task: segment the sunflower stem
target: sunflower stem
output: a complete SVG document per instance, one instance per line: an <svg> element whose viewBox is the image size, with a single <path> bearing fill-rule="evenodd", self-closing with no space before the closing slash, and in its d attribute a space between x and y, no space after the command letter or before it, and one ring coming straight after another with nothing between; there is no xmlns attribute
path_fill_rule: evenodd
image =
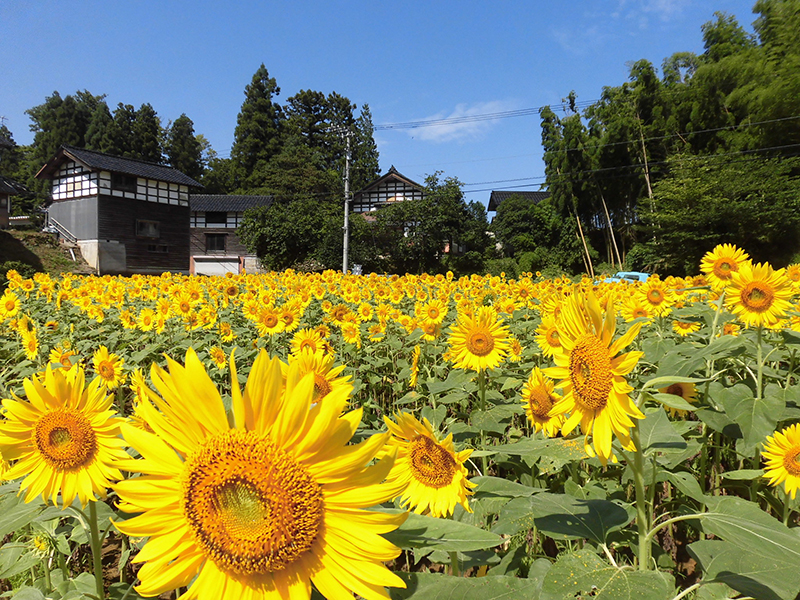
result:
<svg viewBox="0 0 800 600"><path fill-rule="evenodd" d="M762 400L763 371L764 364L762 343L763 339L763 327L760 323L757 328L757 362L758 366L757 375L756 396L756 400Z"/></svg>
<svg viewBox="0 0 800 600"><path fill-rule="evenodd" d="M631 439L635 447L632 467L634 478L636 503L638 536L638 552L639 570L650 570L651 540L647 537L650 529L649 521L647 492L644 477L644 458L641 443L639 427L640 422L637 418L631 432Z"/></svg>
<svg viewBox="0 0 800 600"><path fill-rule="evenodd" d="M89 502L89 517L88 521L90 532L90 539L96 588L98 598L104 598L104 590L102 564L101 543L98 524L97 512L94 500Z"/></svg>
<svg viewBox="0 0 800 600"><path fill-rule="evenodd" d="M460 577L460 571L457 551L451 551L449 552L451 567L451 575L455 577Z"/></svg>
<svg viewBox="0 0 800 600"><path fill-rule="evenodd" d="M52 560L52 556L48 555L43 561L45 581L46 588L48 592L52 590L51 572L50 561Z"/></svg>
<svg viewBox="0 0 800 600"><path fill-rule="evenodd" d="M484 370L480 370L478 375L479 389L479 406L481 413L485 413L486 407L486 402L485 398L486 394L486 375ZM486 434L482 424L483 420L482 419L480 429L481 449L485 451L486 449ZM488 460L486 455L481 457L482 465L482 472L483 476L488 476Z"/></svg>

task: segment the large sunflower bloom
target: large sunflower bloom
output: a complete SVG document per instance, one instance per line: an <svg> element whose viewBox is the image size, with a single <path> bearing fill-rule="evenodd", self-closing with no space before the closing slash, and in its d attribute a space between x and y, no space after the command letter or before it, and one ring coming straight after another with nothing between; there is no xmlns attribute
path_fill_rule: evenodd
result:
<svg viewBox="0 0 800 600"><path fill-rule="evenodd" d="M425 419L421 422L409 413L395 413L396 423L385 416L384 420L392 436L386 447L386 453L398 448L396 461L387 481L401 485L401 505L409 507L419 514L427 513L434 517L446 517L452 513L457 503L467 511L472 512L469 506L467 496L472 494L471 488L476 486L466 479L468 472L463 464L472 453L471 449L455 452L451 435L441 442L437 441L430 423Z"/></svg>
<svg viewBox="0 0 800 600"><path fill-rule="evenodd" d="M744 323L749 326L775 326L791 307L793 292L790 280L786 277L784 268L776 271L767 263L753 265L748 263L740 266L739 270L732 275L725 299L726 307Z"/></svg>
<svg viewBox="0 0 800 600"><path fill-rule="evenodd" d="M591 435L597 456L605 465L609 458L616 460L612 451L612 440L615 435L625 449L633 450L634 446L630 438L631 419L640 419L645 417L629 397L632 388L623 377L635 367L643 352L618 353L630 344L641 328L641 323L634 323L623 336L614 341L615 316L612 308L603 315L599 302L593 294L584 297L576 293L565 302L561 317L561 349L553 355L557 366L543 370L545 375L561 381L555 386L563 389L563 398L552 408L551 415L570 414L562 427L562 434L568 434L580 423L581 429L586 436L586 451L591 457L594 453L588 443Z"/></svg>
<svg viewBox="0 0 800 600"><path fill-rule="evenodd" d="M353 592L367 599L388 598L384 585L404 587L403 581L379 563L398 557L400 550L379 535L394 530L406 517L364 510L395 497L400 486L382 483L392 465L392 456L368 466L384 446L389 434L377 434L356 445L347 445L360 423L361 409L342 415L350 391L341 387L310 409L314 383L311 377L300 378L297 368L290 368L284 385L280 360L261 352L254 363L243 394L240 389L233 360L230 365L232 376L232 427L219 393L196 354L189 349L184 366L168 359L169 373L154 365L150 375L159 394L148 392L155 406L141 402L142 414L155 433L123 425L124 436L143 458L120 461L121 468L144 474L117 484L122 510L143 513L116 525L125 535L150 538L134 561L145 563L139 571L138 593L151 597L179 587L190 586L181 599L234 598L288 600L310 599L312 583L327 598L352 598Z"/></svg>
<svg viewBox="0 0 800 600"><path fill-rule="evenodd" d="M732 275L738 271L742 265L749 262L749 257L745 251L731 244L719 244L713 250L706 253L702 259L700 267L702 272L706 275L709 284L716 290L720 290L726 287L732 283Z"/></svg>
<svg viewBox="0 0 800 600"><path fill-rule="evenodd" d="M118 435L121 419L113 417L112 396L107 395L98 377L85 387L84 370L77 364L69 370L48 366L44 373L23 381L26 399L15 398L2 400L6 414L0 425L0 453L5 460L16 461L2 477L6 480L13 480L25 476L20 485L20 492L26 490L25 501L29 502L40 494L45 501L50 498L55 505L60 491L63 505L68 507L77 496L84 506L96 496L104 497L111 482L121 479L121 472L111 463L128 456L122 448L124 444Z"/></svg>
<svg viewBox="0 0 800 600"><path fill-rule="evenodd" d="M451 328L449 341L451 359L457 368L477 371L496 368L507 355L509 347L509 334L508 327L504 325L492 306L480 306L472 317L460 312L455 324Z"/></svg>
<svg viewBox="0 0 800 600"><path fill-rule="evenodd" d="M284 371L284 375L288 375L290 368L296 367L299 376L302 377L309 373L313 374L314 388L312 402L316 403L321 402L332 392L336 390L345 390L348 395L352 390L352 384L350 375L342 375L346 365L335 366L335 359L333 355L327 354L322 350L313 352L307 348L289 356L289 365L282 364Z"/></svg>
<svg viewBox="0 0 800 600"><path fill-rule="evenodd" d="M761 455L766 462L765 469L765 475L769 480L770 485L775 486L784 483L786 493L794 499L800 486L800 449L800 424L794 424L768 437Z"/></svg>

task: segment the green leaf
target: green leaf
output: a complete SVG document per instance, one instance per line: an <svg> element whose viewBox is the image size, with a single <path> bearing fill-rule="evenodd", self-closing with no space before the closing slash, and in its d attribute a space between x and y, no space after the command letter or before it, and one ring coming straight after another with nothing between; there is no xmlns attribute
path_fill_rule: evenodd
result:
<svg viewBox="0 0 800 600"><path fill-rule="evenodd" d="M38 498L28 503L24 503L24 495L20 496L13 494L6 494L0 501L0 538L30 523L46 507Z"/></svg>
<svg viewBox="0 0 800 600"><path fill-rule="evenodd" d="M675 586L673 577L660 571L639 571L626 568L621 569L608 564L591 551L585 549L575 553L562 554L546 574L541 593L549 600L574 600L578 598L592 598L592 600L667 600L673 598Z"/></svg>
<svg viewBox="0 0 800 600"><path fill-rule="evenodd" d="M649 389L660 389L668 387L675 383L701 383L706 381L709 379L704 379L680 376L672 375L667 376L662 376L653 378L645 382L641 389L643 391Z"/></svg>
<svg viewBox="0 0 800 600"><path fill-rule="evenodd" d="M733 480L738 480L751 481L764 476L764 471L761 469L743 469L734 471L724 472L721 474L723 478Z"/></svg>
<svg viewBox="0 0 800 600"><path fill-rule="evenodd" d="M743 384L739 384L724 390L719 399L729 418L739 425L743 438L741 446L737 445L737 450L747 456L753 456L757 448L765 441L766 437L774 432L777 422L785 408L785 402L782 397L774 395L757 400L753 395L749 387Z"/></svg>
<svg viewBox="0 0 800 600"><path fill-rule="evenodd" d="M538 528L556 538L567 539L573 537L586 538L598 543L604 543L608 534L627 525L632 518L624 508L613 502L606 500L585 500L562 494L541 493L531 497L531 508Z"/></svg>
<svg viewBox="0 0 800 600"><path fill-rule="evenodd" d="M497 534L463 523L447 519L440 519L411 513L405 522L396 530L383 536L396 545L404 549L419 548L448 551L460 551L464 552L494 547L502 543L502 539Z"/></svg>
<svg viewBox="0 0 800 600"><path fill-rule="evenodd" d="M485 494L507 497L527 497L542 490L530 487L502 478L487 476L479 476L471 479L470 482L478 484L474 491L477 496Z"/></svg>
<svg viewBox="0 0 800 600"><path fill-rule="evenodd" d="M0 579L7 579L28 570L33 566L39 563L41 559L25 544L21 543L7 543L0 547Z"/></svg>
<svg viewBox="0 0 800 600"><path fill-rule="evenodd" d="M681 397L673 394L661 393L645 393L645 396L649 399L653 399L668 407L675 409L687 411L693 411L697 409L697 406L688 402Z"/></svg>
<svg viewBox="0 0 800 600"><path fill-rule="evenodd" d="M667 480L677 487L680 492L689 497L701 503L705 503L705 497L695 475L687 472L679 471L681 472L666 472Z"/></svg>
<svg viewBox="0 0 800 600"><path fill-rule="evenodd" d="M777 561L773 558L762 556L755 552L745 552L737 545L721 540L702 540L690 544L687 549L690 554L698 563L703 573L703 582L709 583L714 582L724 583L741 594L762 600L794 600L800 588L800 572L795 561Z"/></svg>
<svg viewBox="0 0 800 600"><path fill-rule="evenodd" d="M714 360L725 357L731 357L740 354L743 350L746 342L741 338L737 336L725 335L714 339L707 347L697 352L695 356L700 358Z"/></svg>
<svg viewBox="0 0 800 600"><path fill-rule="evenodd" d="M676 432L662 407L658 407L645 412L646 418L639 423L642 451L647 455L657 452L680 452L686 449L687 445L684 439Z"/></svg>
<svg viewBox="0 0 800 600"><path fill-rule="evenodd" d="M35 588L26 586L26 587L21 588L14 594L13 598L16 600L45 600L45 596L42 592Z"/></svg>
<svg viewBox="0 0 800 600"><path fill-rule="evenodd" d="M624 508L608 500L585 500L566 495L543 492L527 498L515 498L505 505L498 517L498 521L492 529L495 533L512 535L522 530L532 528L534 524L555 539L566 539L587 538L597 543L604 543L608 534L627 525L633 519Z"/></svg>
<svg viewBox="0 0 800 600"><path fill-rule="evenodd" d="M413 597L422 600L517 600L521 598L536 600L540 597L539 592L541 581L534 579L527 579L505 576L470 578L446 576L432 573L397 573L406 583L406 589L389 588L390 598L394 600L405 600Z"/></svg>
<svg viewBox="0 0 800 600"><path fill-rule="evenodd" d="M495 452L513 455L555 458L569 460L581 460L587 458L584 448L583 437L576 438L552 438L538 439L526 438L512 444L499 445L492 448Z"/></svg>

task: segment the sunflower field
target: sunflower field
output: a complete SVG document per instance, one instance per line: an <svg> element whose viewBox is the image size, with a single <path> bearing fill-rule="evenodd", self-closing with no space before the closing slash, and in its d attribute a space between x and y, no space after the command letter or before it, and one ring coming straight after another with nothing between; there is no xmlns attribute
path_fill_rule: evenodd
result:
<svg viewBox="0 0 800 600"><path fill-rule="evenodd" d="M117 277L38 274L27 280L11 270L0 300L0 537L0 595L26 600L95 598L276 599L619 599L658 600L746 598L794 600L800 592L800 508L796 499L800 472L800 264L781 269L752 262L743 249L723 244L706 253L695 277L650 277L644 284L524 274L515 280L490 276L356 276L339 272L243 274L211 279L176 275Z"/></svg>

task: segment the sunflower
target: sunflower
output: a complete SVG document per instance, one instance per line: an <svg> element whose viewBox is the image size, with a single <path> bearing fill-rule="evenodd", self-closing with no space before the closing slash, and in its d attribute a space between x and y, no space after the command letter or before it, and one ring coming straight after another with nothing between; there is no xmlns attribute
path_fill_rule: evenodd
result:
<svg viewBox="0 0 800 600"><path fill-rule="evenodd" d="M2 400L7 416L0 423L0 453L6 460L16 461L2 477L6 480L14 480L25 476L20 485L20 492L26 491L25 501L29 502L39 495L46 501L49 497L55 505L60 491L63 506L69 506L77 496L84 507L97 496L104 497L111 482L121 479L121 473L112 463L129 455L121 448L124 444L118 435L121 419L113 416L112 396L106 394L101 382L97 378L86 387L84 371L78 364L69 369L54 369L49 365L43 373L23 381L26 399L15 398Z"/></svg>
<svg viewBox="0 0 800 600"><path fill-rule="evenodd" d="M670 312L675 302L675 295L665 282L660 280L656 277L650 277L638 290L637 296L655 315L664 316Z"/></svg>
<svg viewBox="0 0 800 600"><path fill-rule="evenodd" d="M496 310L490 306L480 306L473 317L459 312L456 323L452 326L449 340L451 359L456 368L478 371L486 369L493 369L499 365L506 356L509 346L509 330L498 317Z"/></svg>
<svg viewBox="0 0 800 600"><path fill-rule="evenodd" d="M64 367L68 368L72 367L75 361L74 357L78 354L74 350L63 345L58 345L51 349L49 356L49 362L59 364Z"/></svg>
<svg viewBox="0 0 800 600"><path fill-rule="evenodd" d="M36 360L39 354L39 345L36 331L35 329L21 334L23 349L27 359L32 361Z"/></svg>
<svg viewBox="0 0 800 600"><path fill-rule="evenodd" d="M800 461L800 424L794 424L768 437L761 454L766 463L765 468L765 475L769 480L770 485L775 486L784 483L786 493L794 499L800 486Z"/></svg>
<svg viewBox="0 0 800 600"><path fill-rule="evenodd" d="M552 317L543 317L539 326L536 330L535 340L545 357L552 357L555 351L559 350L561 346L556 318Z"/></svg>
<svg viewBox="0 0 800 600"><path fill-rule="evenodd" d="M0 299L0 316L4 320L14 318L18 313L21 307L21 302L17 296L12 292L7 290Z"/></svg>
<svg viewBox="0 0 800 600"><path fill-rule="evenodd" d="M312 401L318 404L331 393L341 389L352 390L351 376L347 375L343 376L340 374L346 369L344 365L334 366L334 357L321 350L312 353L309 349L303 349L298 353L289 356L289 364L284 370L288 374L288 367L295 367L301 376L311 373L314 377L314 391Z"/></svg>
<svg viewBox="0 0 800 600"><path fill-rule="evenodd" d="M534 367L523 389L522 396L522 402L528 419L537 431L543 431L549 437L555 437L565 421L563 415L550 416L550 411L562 397L554 392L554 384L552 380L544 375L538 367Z"/></svg>
<svg viewBox="0 0 800 600"><path fill-rule="evenodd" d="M438 441L428 420L419 421L410 413L395 413L396 423L385 416L384 420L392 436L386 447L385 453L397 449L397 460L386 481L402 484L401 505L412 509L417 513L427 513L434 517L446 517L453 513L456 504L460 504L468 512L472 512L469 506L467 496L472 494L471 490L475 485L467 480L467 470L463 464L472 452L471 448L456 454L451 435L442 441Z"/></svg>
<svg viewBox="0 0 800 600"><path fill-rule="evenodd" d="M413 389L416 387L418 381L419 369L419 361L421 354L421 346L416 344L412 352L412 362L410 368L409 388Z"/></svg>
<svg viewBox="0 0 800 600"><path fill-rule="evenodd" d="M231 325L227 322L222 321L217 324L219 337L224 342L230 342L237 337L233 331Z"/></svg>
<svg viewBox="0 0 800 600"><path fill-rule="evenodd" d="M291 354L298 354L304 350L309 350L313 353L322 350L325 340L322 334L314 329L308 328L303 328L296 331L291 342Z"/></svg>
<svg viewBox="0 0 800 600"><path fill-rule="evenodd" d="M716 246L713 250L706 253L702 259L700 267L702 272L706 275L709 284L716 290L720 290L726 287L732 283L732 275L738 271L742 265L749 262L749 257L745 251L731 244L721 244Z"/></svg>
<svg viewBox="0 0 800 600"><path fill-rule="evenodd" d="M696 398L697 392L695 383L674 383L669 386L657 390L661 393L674 395L679 397L692 404L696 403ZM670 407L666 407L666 408L670 415L674 417L676 416L683 417L687 415L687 411Z"/></svg>
<svg viewBox="0 0 800 600"><path fill-rule="evenodd" d="M683 337L696 332L700 330L701 324L696 321L690 321L674 320L672 326L674 332Z"/></svg>
<svg viewBox="0 0 800 600"><path fill-rule="evenodd" d="M638 318L643 318L649 321L652 320L654 314L650 304L641 298L635 295L631 295L624 299L621 307L619 311L621 315L626 322L631 322Z"/></svg>
<svg viewBox="0 0 800 600"><path fill-rule="evenodd" d="M258 331L260 336L273 335L284 330L285 324L281 318L281 312L273 306L267 305L259 308L256 320Z"/></svg>
<svg viewBox="0 0 800 600"><path fill-rule="evenodd" d="M346 343L355 345L359 348L361 348L361 332L358 323L345 322L341 324L341 330L342 338Z"/></svg>
<svg viewBox="0 0 800 600"><path fill-rule="evenodd" d="M634 450L629 431L634 419L645 418L628 395L633 389L623 377L635 367L643 353L636 351L617 356L637 336L642 323L634 323L623 336L612 342L616 323L613 309L603 314L596 297L590 293L585 297L576 291L564 304L561 319L561 350L554 354L555 367L545 369L543 374L560 381L556 387L563 388L563 398L552 408L551 415L570 414L562 427L562 434L568 434L580 423L581 429L586 436L585 447L587 454L594 455L588 441L591 435L597 456L605 466L609 458L616 461L612 451L612 439L615 434L626 450Z"/></svg>
<svg viewBox="0 0 800 600"><path fill-rule="evenodd" d="M124 360L114 353L109 353L108 348L103 345L93 354L93 365L96 372L99 376L102 383L107 389L112 390L116 388L125 381L125 376L122 371Z"/></svg>
<svg viewBox="0 0 800 600"><path fill-rule="evenodd" d="M351 598L354 592L367 599L388 598L384 586L404 587L403 581L380 564L399 556L400 550L380 536L400 526L406 516L363 510L396 496L400 485L381 483L391 468L392 456L368 466L382 449L389 434L377 434L354 446L348 443L360 423L361 409L344 414L350 388L340 388L310 410L315 380L300 375L296 364L290 367L284 384L280 360L261 352L253 365L243 394L231 359L232 427L221 397L192 348L187 351L185 367L168 358L169 373L154 365L151 378L159 394L148 392L158 409L145 402L141 406L154 434L126 425L122 427L125 438L144 458L120 461L121 468L144 474L116 484L123 511L143 513L116 525L126 535L149 538L134 561L145 563L139 571L138 593L152 597L179 587L190 586L184 599L246 598L256 600L310 599L312 583L327 598Z"/></svg>
<svg viewBox="0 0 800 600"><path fill-rule="evenodd" d="M227 363L227 359L224 350L217 346L212 346L209 350L209 356L214 363L218 369L224 369Z"/></svg>
<svg viewBox="0 0 800 600"><path fill-rule="evenodd" d="M783 269L775 271L768 263L754 265L748 263L740 266L739 270L732 275L725 299L726 307L747 326L772 326L778 323L791 307L790 301L793 294L792 286Z"/></svg>

